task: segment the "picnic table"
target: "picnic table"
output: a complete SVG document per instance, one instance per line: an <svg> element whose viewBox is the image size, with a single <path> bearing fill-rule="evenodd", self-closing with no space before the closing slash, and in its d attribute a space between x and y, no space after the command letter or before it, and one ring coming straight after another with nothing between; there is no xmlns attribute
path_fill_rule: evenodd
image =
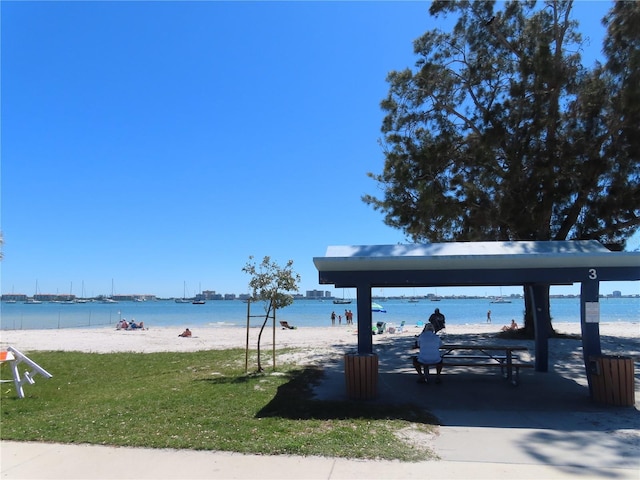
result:
<svg viewBox="0 0 640 480"><path fill-rule="evenodd" d="M444 344L440 347L443 366L454 367L500 367L504 377L514 385L519 384L519 372L520 368L529 368L533 366L528 363L524 363L515 352L524 352L529 350L526 346L518 345L482 344Z"/></svg>

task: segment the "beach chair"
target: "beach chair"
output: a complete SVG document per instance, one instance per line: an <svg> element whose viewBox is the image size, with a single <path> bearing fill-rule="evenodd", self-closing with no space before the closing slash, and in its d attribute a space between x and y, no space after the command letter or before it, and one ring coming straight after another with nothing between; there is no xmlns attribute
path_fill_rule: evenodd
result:
<svg viewBox="0 0 640 480"><path fill-rule="evenodd" d="M406 323L407 322L403 320L397 329L396 328L397 333L403 333L404 331L404 327Z"/></svg>
<svg viewBox="0 0 640 480"><path fill-rule="evenodd" d="M295 329L298 327L292 326L290 326L287 321L280 321L280 325L282 326L282 329Z"/></svg>
<svg viewBox="0 0 640 480"><path fill-rule="evenodd" d="M9 362L17 394L19 398L24 398L23 384L27 383L31 385L35 383L33 376L39 374L46 378L51 378L52 375L18 350L12 347L7 347L7 350L0 352L0 363ZM30 368L21 375L17 366L22 362ZM2 380L2 382L12 381L10 380Z"/></svg>

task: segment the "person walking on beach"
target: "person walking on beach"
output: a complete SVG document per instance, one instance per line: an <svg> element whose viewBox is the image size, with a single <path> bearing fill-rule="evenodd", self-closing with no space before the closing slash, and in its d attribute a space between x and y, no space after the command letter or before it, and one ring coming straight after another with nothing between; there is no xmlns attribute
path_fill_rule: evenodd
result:
<svg viewBox="0 0 640 480"><path fill-rule="evenodd" d="M491 310L488 310L487 315L487 321L485 322L490 323L491 323Z"/></svg>
<svg viewBox="0 0 640 480"><path fill-rule="evenodd" d="M428 322L432 325L436 333L441 330L445 329L445 315L441 314L438 308L436 308L433 313L429 318Z"/></svg>
<svg viewBox="0 0 640 480"><path fill-rule="evenodd" d="M334 310L331 314L331 320L332 326L335 326L336 315Z"/></svg>

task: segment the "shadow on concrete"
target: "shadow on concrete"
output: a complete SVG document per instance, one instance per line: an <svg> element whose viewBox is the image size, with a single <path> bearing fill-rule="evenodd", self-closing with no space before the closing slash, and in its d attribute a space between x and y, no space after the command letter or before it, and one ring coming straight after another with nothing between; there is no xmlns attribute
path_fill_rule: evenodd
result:
<svg viewBox="0 0 640 480"><path fill-rule="evenodd" d="M544 413L560 416L581 412L585 414L611 413L616 417L623 418L627 428L640 429L640 413L638 409L638 393L636 389L636 407L603 406L594 403L591 398L582 357L580 339L550 339L550 363L548 372L536 372L532 369L522 369L520 373L520 384L515 386L505 380L497 368L447 368L443 370L442 384L416 384L417 376L411 365L411 355L417 351L412 348L415 340L413 335L396 336L388 335L376 338L375 351L379 357L379 376L378 395L376 399L365 401L390 405L415 405L430 411L438 417L441 425L535 428L541 426L540 419ZM324 365L324 378L313 390L317 399L347 401L343 359L336 358ZM449 343L514 343L513 340L501 340L490 334L465 334L450 336L445 341ZM532 341L522 341L517 343L526 345L532 350Z"/></svg>
<svg viewBox="0 0 640 480"><path fill-rule="evenodd" d="M379 357L378 395L374 400L348 400L346 393L343 354L355 353L353 346L333 345L334 351L340 352L325 360L318 368L322 373L306 384L316 403L324 404L324 414L313 413L314 418L344 418L352 415L361 418L389 418L440 425L439 432L431 441L433 450L443 460L462 462L529 463L552 465L565 474L593 477L615 476L609 469L624 469L635 472L639 468L640 430L639 394L636 386L636 404L632 407L597 406L591 399L583 361L580 339L571 338L550 339L549 372L536 372L531 369L521 370L519 386L515 386L503 379L499 369L450 368L443 370L443 384L418 384L410 359L414 352L414 334L374 336L374 351ZM302 418L301 411L285 404L291 387L290 381L263 410L260 415ZM515 340L504 340L490 334L465 334L446 337L447 343L502 342L513 344ZM603 339L603 353L622 354L614 348L616 339ZM532 341L517 341L533 351ZM637 357L638 352L633 344L631 354ZM630 348L626 338L624 348Z"/></svg>

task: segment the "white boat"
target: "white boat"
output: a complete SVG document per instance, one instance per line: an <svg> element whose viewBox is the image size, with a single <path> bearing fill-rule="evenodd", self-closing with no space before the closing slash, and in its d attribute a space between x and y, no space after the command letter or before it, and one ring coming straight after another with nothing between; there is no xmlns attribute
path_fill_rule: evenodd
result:
<svg viewBox="0 0 640 480"><path fill-rule="evenodd" d="M76 302L81 304L88 303L89 301L85 296L84 281L82 281L81 298L77 298L76 301Z"/></svg>
<svg viewBox="0 0 640 480"><path fill-rule="evenodd" d="M186 282L184 282L183 287L183 296L180 300L180 298L176 298L175 301L175 303L183 304L187 304L192 302L184 297L186 297Z"/></svg>
<svg viewBox="0 0 640 480"><path fill-rule="evenodd" d="M500 295L496 297L493 297L493 298L490 303L494 303L498 304L505 303L513 303L509 300L505 299L502 295L502 290L500 287Z"/></svg>
<svg viewBox="0 0 640 480"><path fill-rule="evenodd" d="M513 303L509 300L507 300L502 297L494 297L494 299L489 303L494 303L498 304L505 303Z"/></svg>
<svg viewBox="0 0 640 480"><path fill-rule="evenodd" d="M41 301L36 299L36 297L38 294L38 282L36 279L36 287L34 296L31 298L27 298L24 304L40 304L43 302Z"/></svg>

